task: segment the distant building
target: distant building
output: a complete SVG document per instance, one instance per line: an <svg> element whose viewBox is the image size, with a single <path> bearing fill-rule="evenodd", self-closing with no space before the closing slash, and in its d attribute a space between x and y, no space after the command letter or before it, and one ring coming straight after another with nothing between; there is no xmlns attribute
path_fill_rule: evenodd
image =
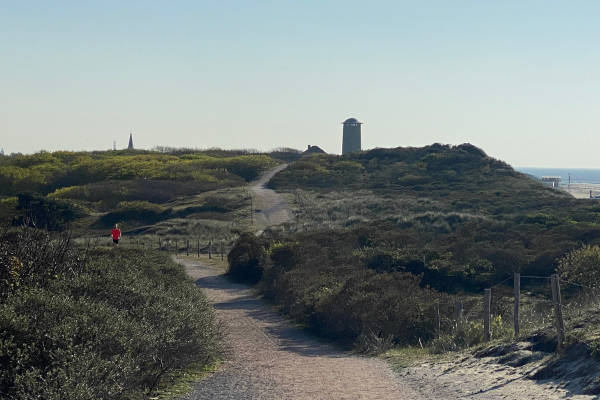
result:
<svg viewBox="0 0 600 400"><path fill-rule="evenodd" d="M541 179L542 182L554 188L558 188L561 180L561 177L559 176L542 176Z"/></svg>
<svg viewBox="0 0 600 400"><path fill-rule="evenodd" d="M133 150L134 148L132 138L132 133L130 133L130 136L128 146L128 150Z"/></svg>
<svg viewBox="0 0 600 400"><path fill-rule="evenodd" d="M349 118L343 122L343 133L342 154L345 154L358 151L361 151L361 125L363 124L354 118Z"/></svg>
<svg viewBox="0 0 600 400"><path fill-rule="evenodd" d="M310 154L325 154L327 153L318 146L314 146L308 145L308 148L302 153L303 155Z"/></svg>

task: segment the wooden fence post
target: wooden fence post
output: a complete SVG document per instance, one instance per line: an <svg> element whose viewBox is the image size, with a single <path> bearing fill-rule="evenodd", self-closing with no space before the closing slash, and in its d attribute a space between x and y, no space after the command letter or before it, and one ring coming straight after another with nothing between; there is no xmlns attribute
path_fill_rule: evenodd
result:
<svg viewBox="0 0 600 400"><path fill-rule="evenodd" d="M197 243L197 257L200 258L200 241L198 238Z"/></svg>
<svg viewBox="0 0 600 400"><path fill-rule="evenodd" d="M555 318L555 323L557 331L557 347L559 351L562 347L565 339L564 328L564 324L562 312L562 303L560 289L559 279L557 274L553 274L551 278L551 284L553 301Z"/></svg>
<svg viewBox="0 0 600 400"><path fill-rule="evenodd" d="M514 336L517 337L519 336L520 327L519 322L519 314L520 292L520 273L516 272L514 274L514 313L513 317L514 321Z"/></svg>
<svg viewBox="0 0 600 400"><path fill-rule="evenodd" d="M437 337L439 338L440 337L441 325L440 317L439 304L439 299L437 303L436 301L435 312L434 318L435 317L434 323Z"/></svg>
<svg viewBox="0 0 600 400"><path fill-rule="evenodd" d="M222 240L221 243L221 261L224 261L224 245Z"/></svg>
<svg viewBox="0 0 600 400"><path fill-rule="evenodd" d="M208 248L208 258L211 259L212 259L212 241L209 241Z"/></svg>
<svg viewBox="0 0 600 400"><path fill-rule="evenodd" d="M187 239L186 244L186 256L189 256L189 239Z"/></svg>
<svg viewBox="0 0 600 400"><path fill-rule="evenodd" d="M159 250L162 250L162 246L161 239L159 236L158 241L158 246Z"/></svg>
<svg viewBox="0 0 600 400"><path fill-rule="evenodd" d="M490 336L491 317L490 313L491 305L491 288L489 289L484 289L484 340L489 342L491 335Z"/></svg>
<svg viewBox="0 0 600 400"><path fill-rule="evenodd" d="M461 300L457 300L455 305L456 311L456 323L455 328L457 331L462 324L463 316L463 304Z"/></svg>

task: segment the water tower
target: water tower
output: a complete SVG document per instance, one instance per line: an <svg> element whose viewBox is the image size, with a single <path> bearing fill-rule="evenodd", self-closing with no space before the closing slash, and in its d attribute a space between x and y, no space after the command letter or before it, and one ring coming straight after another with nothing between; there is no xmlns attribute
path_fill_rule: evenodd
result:
<svg viewBox="0 0 600 400"><path fill-rule="evenodd" d="M354 118L349 118L343 122L343 134L342 153L343 155L349 153L359 151L361 150L361 122Z"/></svg>

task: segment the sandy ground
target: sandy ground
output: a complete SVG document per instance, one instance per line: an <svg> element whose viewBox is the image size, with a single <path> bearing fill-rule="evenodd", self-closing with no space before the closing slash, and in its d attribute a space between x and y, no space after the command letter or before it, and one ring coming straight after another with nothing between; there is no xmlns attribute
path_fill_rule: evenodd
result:
<svg viewBox="0 0 600 400"><path fill-rule="evenodd" d="M600 196L600 184L582 183L574 183L569 185L565 184L561 184L558 188L566 191L576 198L585 199L590 199L590 191L592 192L592 196Z"/></svg>
<svg viewBox="0 0 600 400"><path fill-rule="evenodd" d="M409 387L418 388L426 398L433 398L490 400L505 399L518 400L522 399L551 400L565 399L584 400L598 399L599 396L581 395L581 387L575 383L570 385L566 382L558 382L551 380L534 381L526 377L534 372L539 364L520 366L513 366L498 362L494 357L476 358L468 354L463 358L448 362L425 363L416 367L408 368L402 371L399 378Z"/></svg>

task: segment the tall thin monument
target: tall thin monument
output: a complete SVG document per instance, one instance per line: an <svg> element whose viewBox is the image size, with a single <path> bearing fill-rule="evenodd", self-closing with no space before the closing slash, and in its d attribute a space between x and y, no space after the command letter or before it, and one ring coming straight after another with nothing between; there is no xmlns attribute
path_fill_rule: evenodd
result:
<svg viewBox="0 0 600 400"><path fill-rule="evenodd" d="M342 155L353 152L361 151L361 125L363 124L354 118L349 118L343 122L343 136L342 151Z"/></svg>
<svg viewBox="0 0 600 400"><path fill-rule="evenodd" d="M130 130L130 136L128 146L128 150L133 150L134 148L132 138L132 133Z"/></svg>

